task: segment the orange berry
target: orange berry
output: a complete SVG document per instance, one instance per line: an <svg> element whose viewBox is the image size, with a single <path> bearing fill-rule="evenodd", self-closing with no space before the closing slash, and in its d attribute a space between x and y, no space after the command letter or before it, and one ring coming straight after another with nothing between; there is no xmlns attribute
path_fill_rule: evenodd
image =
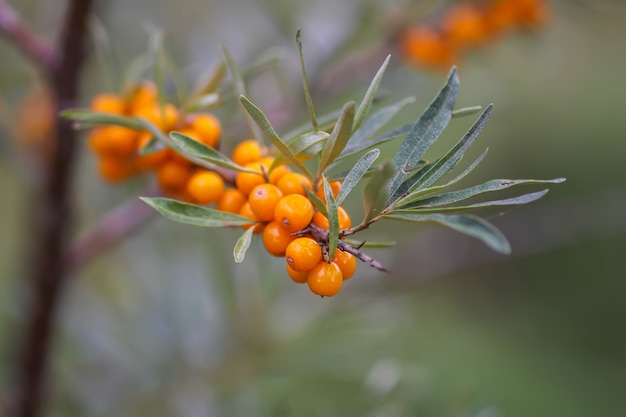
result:
<svg viewBox="0 0 626 417"><path fill-rule="evenodd" d="M291 194L281 198L276 205L274 215L275 220L284 228L291 233L299 231L309 225L313 216L313 205L306 197L296 194Z"/></svg>
<svg viewBox="0 0 626 417"><path fill-rule="evenodd" d="M269 179L271 184L277 185L278 182L283 176L292 172L290 168L286 165L280 165L276 167L268 174ZM269 171L269 168L271 165L267 167Z"/></svg>
<svg viewBox="0 0 626 417"><path fill-rule="evenodd" d="M248 198L251 209L260 220L265 221L270 221L274 220L274 213L277 202L283 197L282 192L274 185L265 183L256 186L251 192Z"/></svg>
<svg viewBox="0 0 626 417"><path fill-rule="evenodd" d="M93 97L91 101L90 108L94 111L106 113L117 114L123 114L126 108L126 104L124 100L119 96L115 94L111 94L103 93L104 94L99 94Z"/></svg>
<svg viewBox="0 0 626 417"><path fill-rule="evenodd" d="M338 207L338 211L339 229L342 230L349 228L352 226L351 218L347 212L343 207ZM329 229L329 222L326 216L325 216L320 212L316 212L313 218L313 223L318 226L325 229Z"/></svg>
<svg viewBox="0 0 626 417"><path fill-rule="evenodd" d="M356 259L351 253L336 249L335 256L332 261L334 263L340 268L343 278L343 280L348 280L354 273L356 269L357 265Z"/></svg>
<svg viewBox="0 0 626 417"><path fill-rule="evenodd" d="M449 9L441 24L445 36L453 43L460 46L467 45L477 45L485 41L489 35L487 21L483 12L476 7L468 4L460 4Z"/></svg>
<svg viewBox="0 0 626 417"><path fill-rule="evenodd" d="M135 161L136 169L145 170L154 169L166 162L169 158L171 153L171 149L166 148L144 155L138 155ZM140 133L137 143L137 151L141 150L145 146L152 140L152 133L145 131Z"/></svg>
<svg viewBox="0 0 626 417"><path fill-rule="evenodd" d="M428 27L416 26L408 29L401 35L400 44L400 48L405 58L412 63L429 67L448 70L457 60L457 53L456 48L443 37L441 33Z"/></svg>
<svg viewBox="0 0 626 417"><path fill-rule="evenodd" d="M273 221L273 222L268 223L263 231L263 243L266 250L273 256L284 256L287 247L296 237L289 234L289 232L282 228L277 222Z"/></svg>
<svg viewBox="0 0 626 417"><path fill-rule="evenodd" d="M341 181L330 181L329 184L331 188L334 197L336 198L341 188ZM316 194L325 204L326 202L326 198L325 196L323 183L324 182L320 181Z"/></svg>
<svg viewBox="0 0 626 417"><path fill-rule="evenodd" d="M288 173L284 175L277 181L276 185L281 191L285 195L294 194L298 194L304 196L306 195L304 188L312 189L312 182L304 175L300 173L292 172L294 173Z"/></svg>
<svg viewBox="0 0 626 417"><path fill-rule="evenodd" d="M263 154L263 149L259 142L255 140L251 139L240 142L234 149L232 153L232 161L241 166L244 166L249 163L258 161L262 158Z"/></svg>
<svg viewBox="0 0 626 417"><path fill-rule="evenodd" d="M194 116L191 122L191 127L196 131L200 138L200 142L210 147L216 147L220 138L222 130L221 125L218 118L212 114L207 113L205 114L199 114Z"/></svg>
<svg viewBox="0 0 626 417"><path fill-rule="evenodd" d="M105 180L112 183L119 182L128 178L135 173L134 168L129 161L113 157L103 157L98 160L98 170L101 177Z"/></svg>
<svg viewBox="0 0 626 417"><path fill-rule="evenodd" d="M152 106L156 103L157 97L157 90L155 86L152 82L148 81L144 81L139 85L137 86L131 95L129 102L129 110L130 114L134 115L138 113L141 109L147 108Z"/></svg>
<svg viewBox="0 0 626 417"><path fill-rule="evenodd" d="M204 170L200 170L192 175L187 184L187 192L192 196L194 200L201 204L210 204L218 200L224 192L225 185L222 177L215 172Z"/></svg>
<svg viewBox="0 0 626 417"><path fill-rule="evenodd" d="M155 102L154 104L138 109L134 115L134 116L143 118L149 121L162 131L169 131L174 127L179 117L178 109L172 104L168 103L163 106Z"/></svg>
<svg viewBox="0 0 626 417"><path fill-rule="evenodd" d="M264 176L262 175L261 164L258 162L254 162L243 165L245 167L251 169L259 173L257 174L245 172L238 172L235 179L235 183L238 189L245 195L249 195L253 188L257 186L266 182Z"/></svg>
<svg viewBox="0 0 626 417"><path fill-rule="evenodd" d="M307 237L300 237L295 239L287 245L285 252L285 257L288 265L293 269L297 271L309 271L319 263L322 259L322 253L321 246L314 239Z"/></svg>
<svg viewBox="0 0 626 417"><path fill-rule="evenodd" d="M339 292L342 286L343 280L342 274L340 269L334 262L328 263L321 261L315 267L308 272L307 281L310 290L315 294L322 296L334 296Z"/></svg>
<svg viewBox="0 0 626 417"><path fill-rule="evenodd" d="M169 194L176 194L183 191L192 173L191 169L189 167L172 160L166 162L158 168L157 175L157 180L164 191Z"/></svg>
<svg viewBox="0 0 626 417"><path fill-rule="evenodd" d="M134 155L137 146L138 132L134 130L125 127L113 125L108 125L93 129L90 133L88 140L91 150L99 155L123 158Z"/></svg>
<svg viewBox="0 0 626 417"><path fill-rule="evenodd" d="M247 229L253 226L255 226L254 233L257 234L262 232L264 228L264 224L260 223L260 219L252 212L249 202L245 202L240 209L239 214L243 216L251 219L257 222L256 225L251 224L242 226L243 229Z"/></svg>
<svg viewBox="0 0 626 417"><path fill-rule="evenodd" d="M239 190L235 188L226 189L218 201L217 209L221 211L231 213L238 214L246 201L246 197Z"/></svg>
<svg viewBox="0 0 626 417"><path fill-rule="evenodd" d="M287 263L286 268L287 272L290 277L293 281L297 283L302 284L306 283L308 279L308 271L297 271L292 268Z"/></svg>

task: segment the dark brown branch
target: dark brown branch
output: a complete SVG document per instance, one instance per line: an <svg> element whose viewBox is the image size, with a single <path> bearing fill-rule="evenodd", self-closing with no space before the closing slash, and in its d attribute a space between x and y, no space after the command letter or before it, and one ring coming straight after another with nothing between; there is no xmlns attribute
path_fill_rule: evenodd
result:
<svg viewBox="0 0 626 417"><path fill-rule="evenodd" d="M25 56L32 61L43 70L49 70L56 67L59 58L56 49L25 25L18 13L4 0L0 0L0 32L22 51Z"/></svg>
<svg viewBox="0 0 626 417"><path fill-rule="evenodd" d="M43 410L54 324L67 276L66 250L71 220L71 181L74 165L76 143L76 133L69 121L57 119L55 131L56 151L53 158L44 168L41 188L38 192L37 208L33 236L33 250L27 261L31 266L30 293L26 325L18 362L14 415L18 417L38 417ZM45 55L46 59L37 61L49 79L52 87L57 113L72 106L78 98L78 83L84 57L85 37L91 0L70 0L68 7L59 46L58 59Z"/></svg>

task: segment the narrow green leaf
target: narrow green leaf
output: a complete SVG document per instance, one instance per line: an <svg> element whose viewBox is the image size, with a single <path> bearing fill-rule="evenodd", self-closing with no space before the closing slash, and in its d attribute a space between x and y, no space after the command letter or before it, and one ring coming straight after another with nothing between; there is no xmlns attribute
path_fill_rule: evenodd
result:
<svg viewBox="0 0 626 417"><path fill-rule="evenodd" d="M427 170L430 165L434 164L424 161L420 161L416 167L412 171L412 175L407 178L393 194L388 200L387 206L393 206L397 205L398 200L406 198L409 194L410 189L414 184L420 180Z"/></svg>
<svg viewBox="0 0 626 417"><path fill-rule="evenodd" d="M477 138L488 121L494 106L491 103L483 112L469 130L453 148L428 169L428 170L420 180L411 187L411 191L427 187L435 182L444 175L448 173L460 160L462 156Z"/></svg>
<svg viewBox="0 0 626 417"><path fill-rule="evenodd" d="M348 244L355 247L362 248L370 248L375 249L394 247L397 243L396 241L359 241L347 238L344 238L343 241Z"/></svg>
<svg viewBox="0 0 626 417"><path fill-rule="evenodd" d="M449 192L426 198L421 197L415 198L407 198L404 203L397 205L405 209L419 208L426 207L437 207L455 203L484 193L503 190L517 185L536 184L559 183L563 182L564 178L559 178L548 180L522 179L515 180L501 179L491 180L479 185L456 191Z"/></svg>
<svg viewBox="0 0 626 417"><path fill-rule="evenodd" d="M451 114L458 94L459 81L455 67L454 67L449 76L447 81L438 94L428 107L413 126L396 154L394 158L395 175L391 182L390 189L392 195L397 190L407 177L411 175L409 168L422 159L424 155L431 145L435 142L447 125L451 118Z"/></svg>
<svg viewBox="0 0 626 417"><path fill-rule="evenodd" d="M305 193L314 206L319 212L326 217L328 217L328 212L325 204L322 199L321 199L311 190L307 187L303 185L303 190L304 188Z"/></svg>
<svg viewBox="0 0 626 417"><path fill-rule="evenodd" d="M337 247L339 235L339 222L337 204L333 195L332 189L326 178L322 177L323 181L324 193L326 199L328 212L327 217L329 224L328 259L331 260L334 258Z"/></svg>
<svg viewBox="0 0 626 417"><path fill-rule="evenodd" d="M165 57L163 41L163 35L162 31L154 28L151 31L149 42L150 47L149 50L150 51L151 67L155 84L157 88L157 96L159 105L162 110L165 105L165 72L166 74L165 65Z"/></svg>
<svg viewBox="0 0 626 417"><path fill-rule="evenodd" d="M419 207L407 209L401 209L394 212L411 213L432 213L455 212L474 210L476 209L497 206L505 206L526 204L538 200L548 193L547 189L540 191L526 194L515 197L505 199L488 201L461 206L433 207Z"/></svg>
<svg viewBox="0 0 626 417"><path fill-rule="evenodd" d="M510 245L503 233L490 223L476 216L468 214L453 215L433 214L417 214L405 213L399 214L393 213L384 217L386 218L404 221L420 223L434 223L442 225L469 236L482 240L487 246L500 253L509 254L511 250Z"/></svg>
<svg viewBox="0 0 626 417"><path fill-rule="evenodd" d="M334 126L336 121L341 113L341 109L322 115L318 117L318 132L324 132L331 131ZM296 137L311 132L310 122L308 120L306 123L302 123L291 130L284 135L285 141L288 143Z"/></svg>
<svg viewBox="0 0 626 417"><path fill-rule="evenodd" d="M61 117L74 121L81 127L91 127L97 125L116 125L126 127L135 130L141 130L143 126L136 118L112 114L108 113L96 112L86 109L68 109L60 113Z"/></svg>
<svg viewBox="0 0 626 417"><path fill-rule="evenodd" d="M365 215L363 222L364 224L381 213L384 208L389 197L390 190L389 188L391 179L393 178L395 172L393 166L390 162L386 162L381 167L379 171L372 175L364 189L363 199Z"/></svg>
<svg viewBox="0 0 626 417"><path fill-rule="evenodd" d="M318 124L312 99L309 87L308 82L303 55L302 49L301 36L301 31L302 30L298 29L296 35L296 41L301 67L301 74L306 102L309 113L310 120L314 131L318 131Z"/></svg>
<svg viewBox="0 0 626 417"><path fill-rule="evenodd" d="M179 132L174 131L169 134L176 150L184 154L204 160L219 166L241 172L258 173L257 171L237 165L227 157L214 149L203 144Z"/></svg>
<svg viewBox="0 0 626 417"><path fill-rule="evenodd" d="M462 117L475 114L481 111L482 110L482 106L478 105L479 106L474 106L462 108L453 111L451 115L453 118L458 117Z"/></svg>
<svg viewBox="0 0 626 417"><path fill-rule="evenodd" d="M205 227L228 227L239 226L253 223L254 221L246 217L220 211L206 207L182 202L168 198L158 197L151 198L145 197L140 197L140 199L152 207L165 217L174 221L191 225Z"/></svg>
<svg viewBox="0 0 626 417"><path fill-rule="evenodd" d="M211 95L215 93L224 79L227 73L227 69L223 59L219 59L216 63L214 63L206 73L199 78L199 81L194 88L192 97L195 98L206 95Z"/></svg>
<svg viewBox="0 0 626 417"><path fill-rule="evenodd" d="M345 177L343 181L339 192L336 199L338 206L342 205L347 196L358 183L369 169L375 160L379 157L380 153L379 149L372 149L361 157L352 168Z"/></svg>
<svg viewBox="0 0 626 417"><path fill-rule="evenodd" d="M139 149L138 154L142 156L148 155L164 149L164 145L156 138L152 137L143 147Z"/></svg>
<svg viewBox="0 0 626 417"><path fill-rule="evenodd" d="M396 116L398 112L408 104L416 100L412 97L408 97L392 105L383 108L374 113L371 117L367 118L351 137L347 145L336 159L338 161L384 142L398 138L407 134L410 128L409 124L405 130L396 131L389 136L385 135L375 139L369 140L375 133L389 122L392 118Z"/></svg>
<svg viewBox="0 0 626 417"><path fill-rule="evenodd" d="M233 252L234 259L236 263L242 263L245 257L245 255L250 245L252 236L254 232L255 227L249 227L240 237L237 241L234 247Z"/></svg>
<svg viewBox="0 0 626 417"><path fill-rule="evenodd" d="M372 103L377 93L382 78L390 60L391 55L388 55L383 63L377 72L369 86L363 99L359 106L355 116L353 129L355 130L358 129L367 117L369 113Z"/></svg>
<svg viewBox="0 0 626 417"><path fill-rule="evenodd" d="M293 155L302 161L309 160L319 153L323 148L330 135L326 132L322 131L316 132L308 132L297 137L286 143ZM285 163L289 160L280 153L275 159L270 170Z"/></svg>
<svg viewBox="0 0 626 417"><path fill-rule="evenodd" d="M324 172L328 166L332 163L345 147L351 135L354 118L354 113L355 109L354 102L348 102L343 106L341 114L336 124L321 153L318 168L319 172Z"/></svg>
<svg viewBox="0 0 626 417"><path fill-rule="evenodd" d="M311 179L312 176L308 169L295 157L289 148L278 136L267 118L260 109L244 96L242 95L240 99L245 109L270 141L287 159L295 165L306 175Z"/></svg>
<svg viewBox="0 0 626 417"><path fill-rule="evenodd" d="M185 112L196 112L200 111L214 108L219 107L222 103L222 99L218 93L209 93L197 96L186 105L184 109Z"/></svg>

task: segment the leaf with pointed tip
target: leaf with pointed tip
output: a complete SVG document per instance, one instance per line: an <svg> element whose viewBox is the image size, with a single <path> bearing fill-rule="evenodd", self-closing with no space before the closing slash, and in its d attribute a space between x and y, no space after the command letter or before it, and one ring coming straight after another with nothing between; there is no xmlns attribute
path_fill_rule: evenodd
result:
<svg viewBox="0 0 626 417"><path fill-rule="evenodd" d="M394 160L395 175L391 182L390 189L392 195L411 174L407 168L421 160L428 149L436 141L447 125L451 118L451 114L455 104L458 92L459 80L457 75L456 68L453 68L445 84L435 98L413 126L396 154Z"/></svg>
<svg viewBox="0 0 626 417"><path fill-rule="evenodd" d="M109 113L96 112L86 109L68 109L60 113L61 117L74 121L81 127L90 127L96 125L116 125L126 127L135 130L141 130L143 126L138 119L131 117L117 115Z"/></svg>
<svg viewBox="0 0 626 417"><path fill-rule="evenodd" d="M403 209L411 209L429 207L437 207L455 203L485 193L503 190L517 185L534 184L560 183L565 180L562 178L547 180L523 179L514 180L502 179L491 180L479 185L452 192L444 193L432 197L424 198L423 196L416 199L407 198L405 202L396 206Z"/></svg>
<svg viewBox="0 0 626 417"><path fill-rule="evenodd" d="M393 166L390 162L386 162L381 167L379 171L372 175L372 176L364 188L363 199L363 203L365 214L364 219L362 223L364 224L381 213L382 210L386 207L386 203L389 197L389 191L390 182L395 172Z"/></svg>
<svg viewBox="0 0 626 417"><path fill-rule="evenodd" d="M191 101L185 108L185 112L191 112L189 113L215 108L221 105L222 101L220 95L217 93L209 93L202 95L198 96Z"/></svg>
<svg viewBox="0 0 626 417"><path fill-rule="evenodd" d="M242 95L240 99L244 107L248 113L261 129L265 135L270 141L289 161L295 165L306 175L310 178L312 178L312 176L308 169L295 157L289 148L280 138L276 133L270 122L260 109L244 96Z"/></svg>
<svg viewBox="0 0 626 417"><path fill-rule="evenodd" d="M334 259L335 254L337 247L339 235L339 223L337 203L334 197L332 189L326 178L322 176L323 182L323 187L327 205L327 217L329 224L328 260Z"/></svg>
<svg viewBox="0 0 626 417"><path fill-rule="evenodd" d="M462 108L455 110L451 113L452 118L458 117L462 117L470 115L472 115L481 111L482 110L482 106L478 105L479 106L474 106Z"/></svg>
<svg viewBox="0 0 626 417"><path fill-rule="evenodd" d="M211 95L215 93L224 79L227 73L225 63L223 59L219 59L204 75L199 78L199 81L194 88L192 97L197 98L207 95Z"/></svg>
<svg viewBox="0 0 626 417"><path fill-rule="evenodd" d="M463 155L479 135L489 119L494 105L490 104L483 112L469 130L453 148L428 169L421 179L412 186L410 191L417 190L425 188L434 183L440 178L454 168Z"/></svg>
<svg viewBox="0 0 626 417"><path fill-rule="evenodd" d="M202 159L215 165L241 172L258 173L258 172L251 169L240 166L225 156L214 149L203 144L179 132L174 131L170 133L170 137L176 149L183 154Z"/></svg>
<svg viewBox="0 0 626 417"><path fill-rule="evenodd" d="M144 146L139 149L138 154L141 156L143 156L151 154L157 152L161 150L165 147L156 137L152 137Z"/></svg>
<svg viewBox="0 0 626 417"><path fill-rule="evenodd" d="M236 263L242 263L245 257L245 255L250 245L252 236L256 227L249 227L240 237L237 241L234 247L233 252L234 259Z"/></svg>
<svg viewBox="0 0 626 417"><path fill-rule="evenodd" d="M358 183L369 169L375 160L379 157L380 153L379 149L372 149L361 157L355 164L345 177L342 183L338 194L336 200L338 206L342 205L347 196Z"/></svg>
<svg viewBox="0 0 626 417"><path fill-rule="evenodd" d="M354 119L354 124L353 128L354 130L358 129L367 117L368 115L373 101L376 96L382 78L390 60L391 55L388 55L383 63L375 75L367 90L365 95L359 106Z"/></svg>
<svg viewBox="0 0 626 417"><path fill-rule="evenodd" d="M318 117L318 132L327 132L332 130L338 118L341 113L341 109L331 112L322 116ZM284 135L285 141L287 143L291 142L295 138L304 134L311 132L310 122L306 122L299 125L295 127Z"/></svg>
<svg viewBox="0 0 626 417"><path fill-rule="evenodd" d="M420 223L434 223L442 225L464 234L480 239L488 246L499 253L509 254L511 250L509 242L501 231L485 220L473 215L467 214L454 214L450 215L438 214L427 214L397 213L393 212L389 215L386 215L385 218L404 221Z"/></svg>
<svg viewBox="0 0 626 417"><path fill-rule="evenodd" d="M355 109L354 102L350 101L343 106L341 114L336 124L321 153L318 168L319 172L324 172L328 166L332 163L345 147L351 135Z"/></svg>
<svg viewBox="0 0 626 417"><path fill-rule="evenodd" d="M312 99L308 83L308 81L302 49L301 36L301 31L302 30L298 29L296 35L296 41L299 57L301 68L301 74L306 102L309 113L310 120L314 131L318 131L318 124Z"/></svg>
<svg viewBox="0 0 626 417"><path fill-rule="evenodd" d="M466 211L495 206L505 206L526 204L538 200L548 193L547 189L540 191L526 194L515 197L505 199L482 202L461 206L437 207L414 207L416 208L393 210L397 213L434 213L455 212Z"/></svg>
<svg viewBox="0 0 626 417"><path fill-rule="evenodd" d="M182 202L164 197L155 197L151 198L145 197L140 197L140 199L152 207L165 217L171 220L182 223L204 227L228 227L239 226L253 223L254 221L246 217L230 213L220 211L206 207Z"/></svg>
<svg viewBox="0 0 626 417"><path fill-rule="evenodd" d="M355 154L382 143L402 137L408 133L410 125L406 125L405 129L395 130L386 135L381 136L372 140L369 140L376 132L384 126L403 108L408 104L416 100L412 97L408 97L392 105L384 107L373 114L363 122L363 124L354 132L346 146L336 159L335 162L339 161L347 157Z"/></svg>

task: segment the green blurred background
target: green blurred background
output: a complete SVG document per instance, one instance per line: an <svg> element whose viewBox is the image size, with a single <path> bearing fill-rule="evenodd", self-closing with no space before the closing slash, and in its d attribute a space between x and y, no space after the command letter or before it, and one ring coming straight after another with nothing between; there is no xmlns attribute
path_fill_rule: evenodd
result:
<svg viewBox="0 0 626 417"><path fill-rule="evenodd" d="M513 251L509 256L496 255L479 242L440 228L399 225L373 227L371 239L396 239L399 246L371 253L394 271L390 277L362 266L337 297L322 300L290 281L283 270L283 260L270 257L256 241L242 265L232 262L232 248L240 232L193 228L158 218L75 273L63 300L52 364L52 387L49 416L284 416L622 416L626 407L626 160L626 122L623 98L626 94L626 5L620 1L551 1L552 16L546 28L533 34L516 33L471 53L458 65L461 82L459 106L496 104L493 117L470 153L477 155L489 146L489 156L463 184L470 185L492 178L568 178L539 202L487 216L509 236ZM383 16L410 6L404 1L284 1L120 0L95 2L98 24L107 30L118 60L105 66L94 50L82 80L85 104L91 95L114 87L115 70L146 50L150 27L163 28L172 58L179 63L182 78L193 80L220 57L220 42L228 47L243 68L270 53L282 57L274 72L269 69L251 80L250 95L263 108L277 109L274 115L283 130L305 118L293 33L301 26L306 59L316 86L314 99L324 111L337 108L345 98L359 99L384 56L338 82L329 73L352 52L365 53L384 31ZM23 316L24 252L29 243L29 216L38 199L33 194L37 165L11 138L12 113L37 80L37 74L4 39L0 43L0 108L5 122L0 133L0 377L7 393ZM141 183L107 186L97 177L93 156L81 145L76 188L77 234L89 229L102 214L138 193ZM446 75L405 65L391 49L393 63L381 85L390 100L414 94L418 100L404 111L396 124L414 120L442 84ZM21 0L15 4L33 27L54 38L65 3L57 0ZM227 150L246 133L232 107L217 111L225 124L224 145ZM470 125L472 117L453 121L434 151L449 148ZM300 106L296 120L284 119L286 104ZM358 197L346 204L352 213L359 213Z"/></svg>

